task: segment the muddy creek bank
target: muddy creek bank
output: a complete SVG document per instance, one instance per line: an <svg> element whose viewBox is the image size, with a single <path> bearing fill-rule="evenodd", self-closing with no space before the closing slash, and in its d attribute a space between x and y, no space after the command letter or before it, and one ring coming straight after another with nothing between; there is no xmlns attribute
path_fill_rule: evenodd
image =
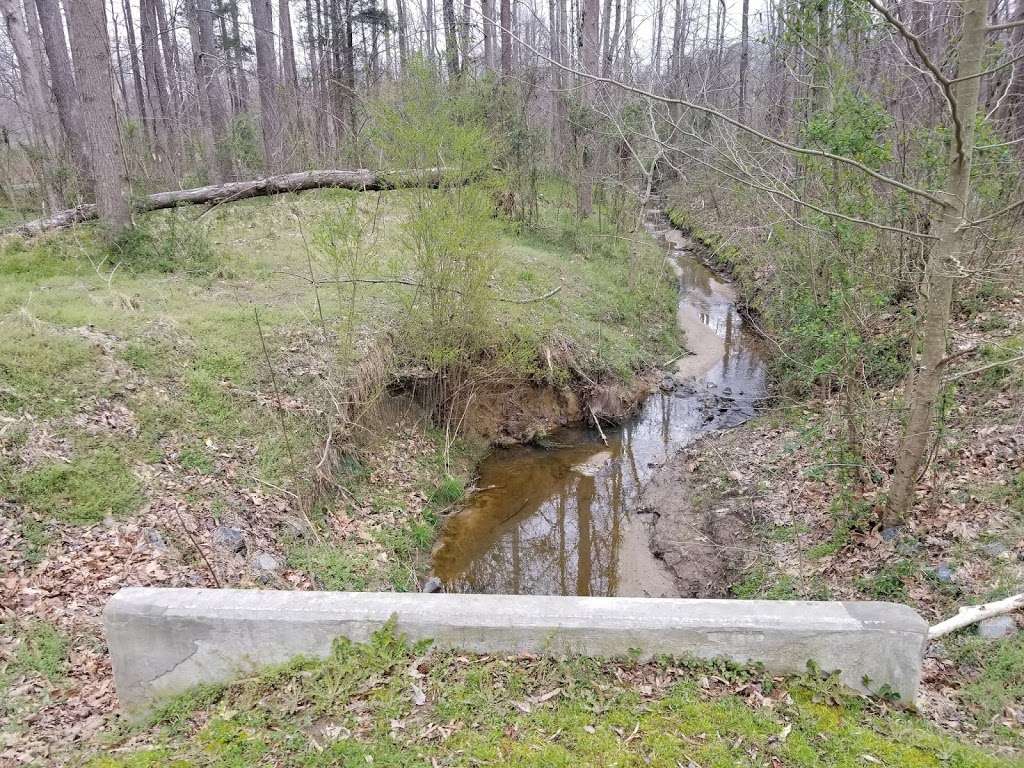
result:
<svg viewBox="0 0 1024 768"><path fill-rule="evenodd" d="M479 466L478 491L446 522L433 554L433 569L448 591L489 593L648 596L675 596L692 592L677 552L667 552L665 547L685 546L706 536L684 512L689 507L685 482L677 487L658 479L659 494L644 496L644 490L669 458L701 435L738 424L752 417L765 388L765 365L757 344L744 330L731 285L718 279L696 256L697 244L670 226L663 212L651 211L646 228L664 244L679 284L677 319L688 352L667 369L660 389L647 397L637 415L619 427L603 429L607 444L596 430L566 427L551 434L548 447L518 446L494 450Z"/></svg>

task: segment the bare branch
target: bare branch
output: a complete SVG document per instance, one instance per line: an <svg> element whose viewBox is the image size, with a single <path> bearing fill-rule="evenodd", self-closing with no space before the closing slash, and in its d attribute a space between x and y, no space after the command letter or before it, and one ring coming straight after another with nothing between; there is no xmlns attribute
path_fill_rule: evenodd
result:
<svg viewBox="0 0 1024 768"><path fill-rule="evenodd" d="M951 204L937 193L915 187L882 174L851 158L820 150L795 145L757 130L714 108L684 99L665 96L609 77L594 75L556 61L514 33L510 32L513 38L525 49L553 66L578 77L597 83L603 83L654 101L670 105L679 105L715 118L781 149L798 154L832 160L856 169L882 183L916 196L922 197L940 206L944 207Z"/></svg>
<svg viewBox="0 0 1024 768"><path fill-rule="evenodd" d="M927 54L919 38L908 30L902 22L888 11L878 0L866 0L870 5L881 14L890 25L905 39L909 42L920 61L931 75L939 87L947 103L954 125L954 135L958 160L963 163L964 155L963 125L958 111L956 99L952 87L953 81L947 78Z"/></svg>

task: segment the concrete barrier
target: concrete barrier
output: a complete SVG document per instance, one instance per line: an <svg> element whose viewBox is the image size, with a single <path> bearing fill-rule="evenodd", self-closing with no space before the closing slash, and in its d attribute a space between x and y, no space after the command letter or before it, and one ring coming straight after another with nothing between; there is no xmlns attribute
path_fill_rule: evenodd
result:
<svg viewBox="0 0 1024 768"><path fill-rule="evenodd" d="M762 663L770 673L803 673L809 659L826 671L840 670L842 681L853 689L877 691L885 685L907 703L914 703L928 626L911 608L893 603L709 600L493 595L365 593L147 588L129 588L120 590L105 607L104 618L120 704L129 712L143 710L154 702L203 682L221 682L264 665L284 662L298 655L325 657L337 636L364 642L394 614L399 631L413 640L432 639L436 648L486 653L582 654L600 657L674 655Z"/></svg>

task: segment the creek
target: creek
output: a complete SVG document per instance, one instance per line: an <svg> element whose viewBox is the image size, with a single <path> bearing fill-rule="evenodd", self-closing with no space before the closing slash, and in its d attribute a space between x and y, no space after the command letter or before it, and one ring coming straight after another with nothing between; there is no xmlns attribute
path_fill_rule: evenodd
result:
<svg viewBox="0 0 1024 768"><path fill-rule="evenodd" d="M679 594L671 574L650 549L650 527L638 508L639 494L659 466L702 434L738 425L752 417L765 391L765 362L756 340L745 330L732 287L700 262L695 241L671 226L663 210L648 211L645 228L666 248L668 261L679 281L677 320L688 353L673 363L659 389L645 399L637 414L619 427L604 429L607 446L598 431L577 427L554 431L546 448L526 445L494 450L480 465L477 489L462 509L447 519L433 553L433 571L449 592L672 597Z"/></svg>

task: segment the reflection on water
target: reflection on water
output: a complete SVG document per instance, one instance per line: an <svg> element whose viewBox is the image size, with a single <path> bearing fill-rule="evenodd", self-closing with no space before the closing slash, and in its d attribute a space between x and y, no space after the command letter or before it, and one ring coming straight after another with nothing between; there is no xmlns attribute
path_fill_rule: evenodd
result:
<svg viewBox="0 0 1024 768"><path fill-rule="evenodd" d="M680 297L680 324L686 327L686 316L695 317L719 338L709 345L713 356L698 376L669 392L658 392L647 398L638 416L618 429L606 429L607 448L596 432L577 428L561 430L551 437L558 447L549 450L524 446L496 450L480 465L479 489L465 508L448 520L434 553L434 570L449 591L518 594L625 595L670 596L672 582L647 547L647 527L635 512L639 493L657 465L701 433L741 423L751 417L764 388L764 365L755 343L744 334L729 285L719 281L698 260L677 247L689 244L678 232L654 232L664 238L678 269Z"/></svg>

